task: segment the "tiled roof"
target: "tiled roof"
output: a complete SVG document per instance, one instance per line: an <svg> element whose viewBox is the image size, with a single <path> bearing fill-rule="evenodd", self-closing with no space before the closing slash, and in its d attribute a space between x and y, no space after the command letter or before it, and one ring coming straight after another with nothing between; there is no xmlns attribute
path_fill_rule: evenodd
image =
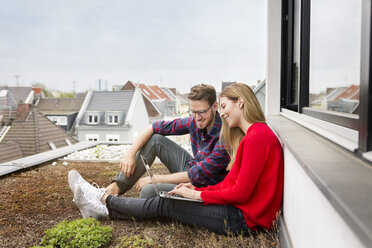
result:
<svg viewBox="0 0 372 248"><path fill-rule="evenodd" d="M32 90L32 87L26 86L0 86L0 90L8 90L12 95L18 102L25 102L25 101Z"/></svg>
<svg viewBox="0 0 372 248"><path fill-rule="evenodd" d="M171 100L168 96L168 95L164 93L162 89L161 89L156 85L152 85L154 86L149 86L149 87L160 99L164 99Z"/></svg>
<svg viewBox="0 0 372 248"><path fill-rule="evenodd" d="M158 100L161 98L157 96L149 87L144 84L137 84L137 85L141 90L144 95L150 100Z"/></svg>
<svg viewBox="0 0 372 248"><path fill-rule="evenodd" d="M340 98L347 99L359 100L359 96L360 86L358 85L351 85L346 89L339 95L333 100L336 101L342 99Z"/></svg>
<svg viewBox="0 0 372 248"><path fill-rule="evenodd" d="M115 111L123 111L126 113L128 112L134 93L134 91L107 91L103 92L94 92L86 110L89 111L108 111L106 110Z"/></svg>
<svg viewBox="0 0 372 248"><path fill-rule="evenodd" d="M80 110L82 103L83 105L84 98L42 98L38 104L37 107L39 111L44 112L48 112L52 111L54 112L58 111L67 112L77 112Z"/></svg>
<svg viewBox="0 0 372 248"><path fill-rule="evenodd" d="M2 141L0 145L10 144L6 142L14 142L19 145L22 156L27 156L42 152L52 150L48 143L52 141L57 148L63 147L67 145L65 139L69 139L72 144L79 142L76 140L62 129L50 121L35 108L31 108L30 112L28 116L25 121L16 120L12 122L11 127ZM0 161L7 162L2 159L0 156Z"/></svg>
<svg viewBox="0 0 372 248"><path fill-rule="evenodd" d="M4 142L1 142L0 145L0 163L1 163L18 159L23 157L20 147L18 143L14 141L8 141Z"/></svg>

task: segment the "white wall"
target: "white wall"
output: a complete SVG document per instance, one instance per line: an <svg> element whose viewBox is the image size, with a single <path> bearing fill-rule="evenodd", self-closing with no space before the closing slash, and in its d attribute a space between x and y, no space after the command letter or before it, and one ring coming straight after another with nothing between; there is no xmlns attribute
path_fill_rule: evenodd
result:
<svg viewBox="0 0 372 248"><path fill-rule="evenodd" d="M340 248L344 247L351 248L364 247L363 245L342 218L335 210L323 194L305 172L288 149L284 148L285 175L284 188L283 213L292 244L295 248L300 247L336 247Z"/></svg>
<svg viewBox="0 0 372 248"><path fill-rule="evenodd" d="M128 140L123 140L126 141L133 142L136 138L146 127L150 125L150 120L148 116L145 104L139 88L136 88L133 97L130 107L128 111L128 115L125 123L131 125L130 132L128 135Z"/></svg>

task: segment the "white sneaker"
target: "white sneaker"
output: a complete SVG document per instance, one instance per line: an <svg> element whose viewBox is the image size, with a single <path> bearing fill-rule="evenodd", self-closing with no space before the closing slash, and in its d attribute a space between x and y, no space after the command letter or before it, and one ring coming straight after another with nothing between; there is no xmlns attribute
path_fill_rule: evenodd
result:
<svg viewBox="0 0 372 248"><path fill-rule="evenodd" d="M76 185L80 185L88 198L89 198L93 201L100 201L106 190L105 188L99 188L99 186L95 183L91 184L84 180L82 176L75 170L71 170L68 175L68 179L69 185L72 191L74 192Z"/></svg>
<svg viewBox="0 0 372 248"><path fill-rule="evenodd" d="M87 196L79 183L74 188L74 200L79 209L81 213L83 218L90 218L90 217L98 219L101 218L108 218L109 214L107 207L102 203L99 201L100 202L93 201L87 197Z"/></svg>

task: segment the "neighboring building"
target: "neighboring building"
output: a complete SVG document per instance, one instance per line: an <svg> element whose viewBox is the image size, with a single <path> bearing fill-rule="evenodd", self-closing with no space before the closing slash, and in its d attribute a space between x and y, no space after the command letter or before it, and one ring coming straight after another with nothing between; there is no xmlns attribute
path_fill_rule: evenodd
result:
<svg viewBox="0 0 372 248"><path fill-rule="evenodd" d="M32 87L24 86L0 86L0 109L9 109L16 110L17 108L17 104L20 103L24 103L29 104L33 103L34 99L34 92Z"/></svg>
<svg viewBox="0 0 372 248"><path fill-rule="evenodd" d="M233 82L222 82L221 87L221 93L224 89L225 88L235 83L238 83L235 81Z"/></svg>
<svg viewBox="0 0 372 248"><path fill-rule="evenodd" d="M139 88L133 90L112 91L98 92L88 92L76 120L76 133L79 141L124 142L133 142L137 135L151 123L146 110L146 106Z"/></svg>
<svg viewBox="0 0 372 248"><path fill-rule="evenodd" d="M50 120L68 132L70 132L75 124L75 120L85 98L41 98L37 106L38 110L43 114Z"/></svg>
<svg viewBox="0 0 372 248"><path fill-rule="evenodd" d="M141 89L142 98L143 98L146 108L147 113L151 123L155 122L155 121L163 119L163 117L164 117L162 113L157 107L150 99L144 92L141 88L138 89ZM128 81L125 85L121 87L121 90L134 90L139 87L135 84L130 81Z"/></svg>
<svg viewBox="0 0 372 248"><path fill-rule="evenodd" d="M178 109L177 97L176 88L169 88L161 87L162 92L169 98L168 102L167 111L167 116L173 116L178 115L179 110Z"/></svg>
<svg viewBox="0 0 372 248"><path fill-rule="evenodd" d="M253 91L255 94L260 104L263 111L265 111L265 103L266 85L266 80L261 80L263 81L259 81L258 85L254 87Z"/></svg>
<svg viewBox="0 0 372 248"><path fill-rule="evenodd" d="M73 144L78 142L72 136L68 134L61 128L57 126L48 119L30 104L19 104L17 111L11 110L0 110L0 121L1 125L0 140L0 163L1 163L28 156L47 151Z"/></svg>
<svg viewBox="0 0 372 248"><path fill-rule="evenodd" d="M186 95L187 94L178 94L177 92L176 104L177 114L182 117L186 117L189 116L189 100Z"/></svg>
<svg viewBox="0 0 372 248"><path fill-rule="evenodd" d="M317 95L310 95L309 98L310 106L317 109L324 110L328 110L346 113L352 113L357 114L359 105L359 93L360 89L359 85L350 85L349 87L345 87L329 88L326 89L326 93L321 93Z"/></svg>

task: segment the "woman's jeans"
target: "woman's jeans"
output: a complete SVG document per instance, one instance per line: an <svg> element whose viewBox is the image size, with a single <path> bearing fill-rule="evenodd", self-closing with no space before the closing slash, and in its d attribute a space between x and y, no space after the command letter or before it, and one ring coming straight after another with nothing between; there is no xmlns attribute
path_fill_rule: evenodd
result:
<svg viewBox="0 0 372 248"><path fill-rule="evenodd" d="M162 135L154 134L152 136L136 155L136 161L134 173L130 177L126 178L121 170L112 181L116 182L120 190L119 194L122 194L131 189L138 180L146 171L139 155L142 154L145 158L150 167L157 156L168 169L172 173L187 171L191 168L188 163L193 157L185 150L174 142ZM156 193L152 184L144 186L139 196L148 198L156 196ZM174 188L175 184L157 184L160 191L169 191Z"/></svg>
<svg viewBox="0 0 372 248"><path fill-rule="evenodd" d="M199 202L193 202L178 200L163 198L158 196L151 198L134 198L116 197L109 195L106 200L106 204L109 210L110 219L123 219L130 220L134 217L135 219L166 218L176 220L186 224L205 228L216 233L248 234L248 228L240 209L236 208L231 205L204 205Z"/></svg>

